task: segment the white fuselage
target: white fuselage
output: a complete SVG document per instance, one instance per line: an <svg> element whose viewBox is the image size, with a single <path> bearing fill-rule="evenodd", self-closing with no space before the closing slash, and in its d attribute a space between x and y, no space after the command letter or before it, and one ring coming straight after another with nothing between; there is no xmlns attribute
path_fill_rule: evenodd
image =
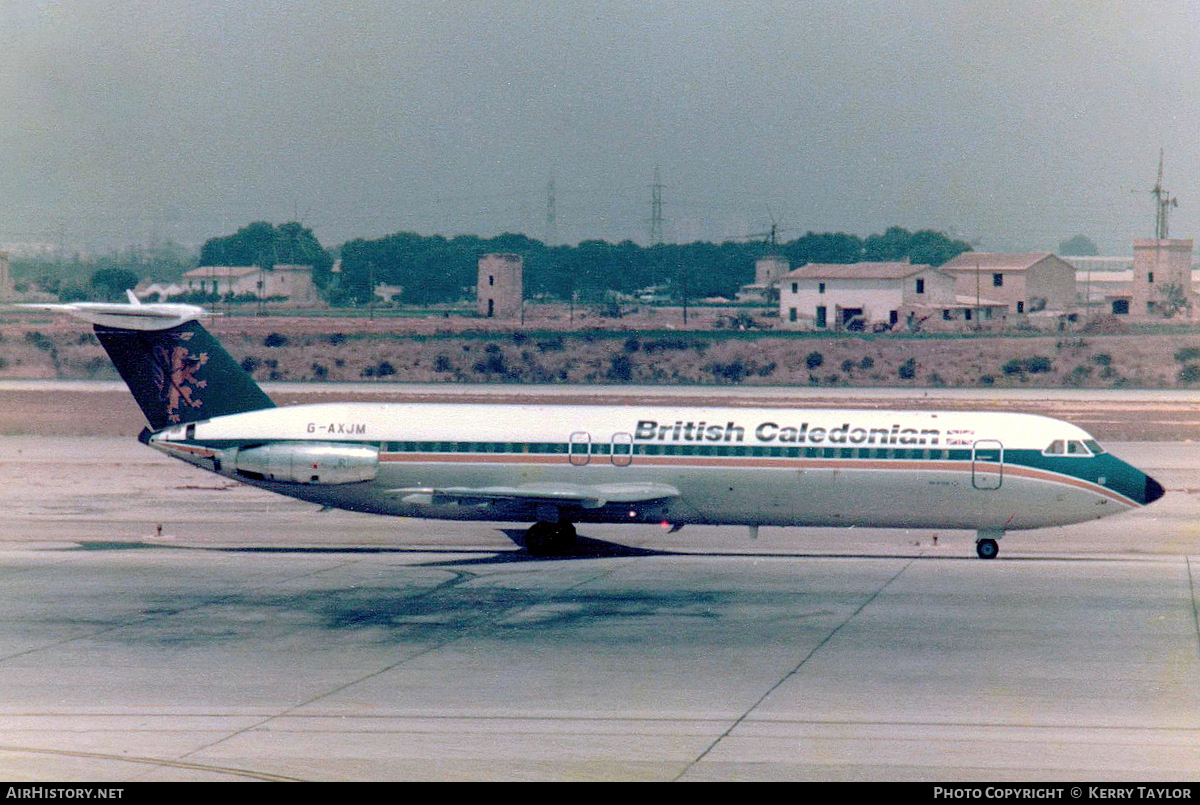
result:
<svg viewBox="0 0 1200 805"><path fill-rule="evenodd" d="M1054 442L1096 445L1084 430L1048 417L1002 413L619 406L556 406L346 403L297 406L254 411L169 428L149 437L153 447L202 467L297 498L351 510L420 517L520 521L540 520L549 505L567 511L572 521L964 528L999 532L1087 521L1143 505L1147 476L1099 449L1071 455L1045 452Z"/></svg>

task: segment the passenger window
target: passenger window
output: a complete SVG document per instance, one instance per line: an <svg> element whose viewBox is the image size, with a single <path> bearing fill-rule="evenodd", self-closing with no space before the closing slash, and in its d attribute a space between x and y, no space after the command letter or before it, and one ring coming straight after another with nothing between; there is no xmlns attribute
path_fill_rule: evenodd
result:
<svg viewBox="0 0 1200 805"><path fill-rule="evenodd" d="M1065 453L1064 440L1054 440L1050 445L1050 446L1043 451L1045 455L1062 455Z"/></svg>

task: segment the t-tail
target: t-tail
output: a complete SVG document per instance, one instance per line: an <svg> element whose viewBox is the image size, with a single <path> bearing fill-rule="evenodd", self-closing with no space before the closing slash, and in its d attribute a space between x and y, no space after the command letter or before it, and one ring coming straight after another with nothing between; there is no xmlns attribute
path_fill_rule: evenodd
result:
<svg viewBox="0 0 1200 805"><path fill-rule="evenodd" d="M103 303L41 304L28 306L65 313L93 324L96 335L138 403L152 431L225 415L276 407L273 402L198 320L206 312L198 306L170 303L141 303L129 292L129 304Z"/></svg>

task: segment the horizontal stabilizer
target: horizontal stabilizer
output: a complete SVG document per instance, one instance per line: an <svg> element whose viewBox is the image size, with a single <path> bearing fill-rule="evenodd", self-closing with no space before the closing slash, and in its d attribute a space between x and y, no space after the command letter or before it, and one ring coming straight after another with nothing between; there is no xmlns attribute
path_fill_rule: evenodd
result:
<svg viewBox="0 0 1200 805"><path fill-rule="evenodd" d="M141 303L130 291L128 303L89 302L61 303L27 303L12 305L17 308L33 309L65 314L96 325L119 329L143 331L166 330L210 314L203 307L177 303Z"/></svg>

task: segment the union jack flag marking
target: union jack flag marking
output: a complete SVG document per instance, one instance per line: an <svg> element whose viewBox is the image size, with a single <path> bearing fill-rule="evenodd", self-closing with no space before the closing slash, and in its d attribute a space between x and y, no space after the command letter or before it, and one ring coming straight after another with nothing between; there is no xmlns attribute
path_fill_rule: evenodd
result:
<svg viewBox="0 0 1200 805"><path fill-rule="evenodd" d="M948 430L946 433L946 444L951 445L968 446L974 443L974 430Z"/></svg>

